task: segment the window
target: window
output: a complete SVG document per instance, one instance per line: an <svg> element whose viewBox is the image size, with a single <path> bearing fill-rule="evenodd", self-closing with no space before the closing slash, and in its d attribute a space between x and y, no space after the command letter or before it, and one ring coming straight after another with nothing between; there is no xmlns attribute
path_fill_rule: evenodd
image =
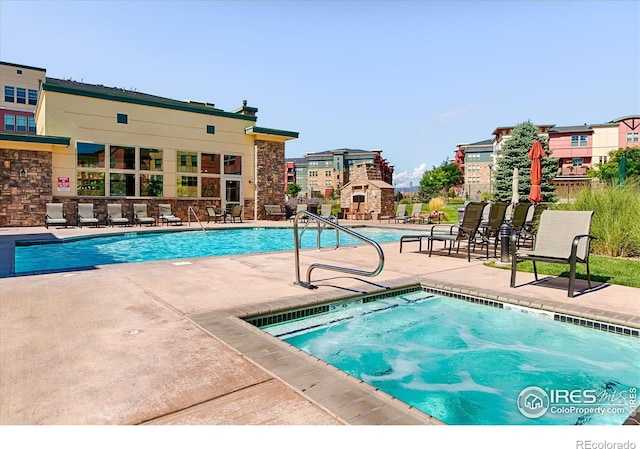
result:
<svg viewBox="0 0 640 449"><path fill-rule="evenodd" d="M26 104L26 89L24 88L17 88L16 91L16 102L20 104Z"/></svg>
<svg viewBox="0 0 640 449"><path fill-rule="evenodd" d="M117 123L122 124L127 124L128 122L128 118L127 114L118 113L117 116Z"/></svg>
<svg viewBox="0 0 640 449"><path fill-rule="evenodd" d="M629 132L631 133L627 133L626 138L627 143L634 143L639 142L639 133L637 132Z"/></svg>
<svg viewBox="0 0 640 449"><path fill-rule="evenodd" d="M220 188L221 186L220 182L220 178L216 177L215 178L211 177L204 177L200 180L202 181L201 196L206 197L220 198L221 196Z"/></svg>
<svg viewBox="0 0 640 449"><path fill-rule="evenodd" d="M5 114L4 119L4 130L7 131L15 131L15 115L11 114Z"/></svg>
<svg viewBox="0 0 640 449"><path fill-rule="evenodd" d="M215 126L213 125L207 125L206 128L206 132L209 134L215 134Z"/></svg>
<svg viewBox="0 0 640 449"><path fill-rule="evenodd" d="M135 174L117 173L110 173L109 177L110 183L110 196L135 196Z"/></svg>
<svg viewBox="0 0 640 449"><path fill-rule="evenodd" d="M233 156L229 155L229 156L225 155L223 160L224 170L224 174L241 175L242 173L242 160L241 156Z"/></svg>
<svg viewBox="0 0 640 449"><path fill-rule="evenodd" d="M5 102L9 102L13 103L15 100L15 91L14 87L10 86L5 86L4 88Z"/></svg>
<svg viewBox="0 0 640 449"><path fill-rule="evenodd" d="M131 170L135 169L135 148L133 147L118 146L112 145L110 148L110 168L115 169L126 169Z"/></svg>
<svg viewBox="0 0 640 449"><path fill-rule="evenodd" d="M201 173L205 174L220 174L220 156L221 155L217 154L201 153Z"/></svg>
<svg viewBox="0 0 640 449"><path fill-rule="evenodd" d="M77 173L77 196L105 196L105 174L101 172L83 172L81 171Z"/></svg>
<svg viewBox="0 0 640 449"><path fill-rule="evenodd" d="M608 160L608 156L599 156L599 164L603 164L607 162Z"/></svg>
<svg viewBox="0 0 640 449"><path fill-rule="evenodd" d="M28 89L28 104L31 105L37 105L37 90L32 89Z"/></svg>
<svg viewBox="0 0 640 449"><path fill-rule="evenodd" d="M583 159L581 158L572 158L572 165L575 166L582 166L583 164Z"/></svg>
<svg viewBox="0 0 640 449"><path fill-rule="evenodd" d="M197 153L178 151L177 154L177 172L198 173L197 160Z"/></svg>
<svg viewBox="0 0 640 449"><path fill-rule="evenodd" d="M194 176L177 176L177 197L197 197L198 193L198 177Z"/></svg>
<svg viewBox="0 0 640 449"><path fill-rule="evenodd" d="M330 177L331 175L331 171L325 171L325 177Z"/></svg>
<svg viewBox="0 0 640 449"><path fill-rule="evenodd" d="M85 168L105 168L105 145L103 144L77 142L77 166Z"/></svg>
<svg viewBox="0 0 640 449"><path fill-rule="evenodd" d="M26 132L27 130L27 117L23 115L20 115L16 116L16 124L17 122L16 130L19 132Z"/></svg>
<svg viewBox="0 0 640 449"><path fill-rule="evenodd" d="M588 140L588 136L584 135L573 135L575 136L571 136L571 147L586 147L587 145Z"/></svg>
<svg viewBox="0 0 640 449"><path fill-rule="evenodd" d="M140 151L140 170L157 171L162 171L162 167L163 151L158 149L140 148L139 153Z"/></svg>
<svg viewBox="0 0 640 449"><path fill-rule="evenodd" d="M163 175L154 175L140 174L140 196L151 197L163 197Z"/></svg>
<svg viewBox="0 0 640 449"><path fill-rule="evenodd" d="M35 119L33 116L29 116L28 119L28 132L33 133L37 132L36 131L36 126Z"/></svg>

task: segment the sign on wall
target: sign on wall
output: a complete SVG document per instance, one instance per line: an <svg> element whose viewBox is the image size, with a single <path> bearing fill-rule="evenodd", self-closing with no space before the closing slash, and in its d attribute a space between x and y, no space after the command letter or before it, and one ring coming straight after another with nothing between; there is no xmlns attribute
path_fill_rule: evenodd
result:
<svg viewBox="0 0 640 449"><path fill-rule="evenodd" d="M65 191L69 191L70 189L70 178L68 177L58 177L57 188L59 192Z"/></svg>

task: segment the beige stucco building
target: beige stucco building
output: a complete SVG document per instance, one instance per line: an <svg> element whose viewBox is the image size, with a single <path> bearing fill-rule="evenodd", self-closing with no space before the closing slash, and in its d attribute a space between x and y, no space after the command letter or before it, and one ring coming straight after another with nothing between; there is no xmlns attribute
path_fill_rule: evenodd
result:
<svg viewBox="0 0 640 449"><path fill-rule="evenodd" d="M298 133L256 126L258 110L245 104L233 111L225 111L207 103L178 101L133 91L50 78L40 85L36 113L37 134L31 142L23 135L0 133L0 153L3 164L2 184L3 202L8 206L0 211L0 226L40 225L44 222L44 202L62 202L70 222L74 223L78 202L92 202L99 213L106 214L106 203L119 202L127 212L134 203L147 203L151 214L157 214L157 203L171 203L176 215L186 219L191 206L198 215L204 214L205 206L214 204L226 209L237 204L243 206L244 219L264 218L264 204L284 204L284 182L282 175L285 141L299 137ZM36 206L27 208L29 213L18 213L4 197L6 191L11 197L10 203L14 205L18 197Z"/></svg>

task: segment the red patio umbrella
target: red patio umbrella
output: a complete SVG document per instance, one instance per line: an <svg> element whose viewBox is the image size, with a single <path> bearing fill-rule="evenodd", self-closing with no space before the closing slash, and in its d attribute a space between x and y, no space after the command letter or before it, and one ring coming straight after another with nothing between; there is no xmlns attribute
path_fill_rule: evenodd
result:
<svg viewBox="0 0 640 449"><path fill-rule="evenodd" d="M542 194L540 185L541 183L542 173L541 158L546 155L539 140L536 140L533 144L531 149L528 154L528 157L532 160L530 173L531 183L531 188L529 196L529 200L533 203L540 203L542 200Z"/></svg>

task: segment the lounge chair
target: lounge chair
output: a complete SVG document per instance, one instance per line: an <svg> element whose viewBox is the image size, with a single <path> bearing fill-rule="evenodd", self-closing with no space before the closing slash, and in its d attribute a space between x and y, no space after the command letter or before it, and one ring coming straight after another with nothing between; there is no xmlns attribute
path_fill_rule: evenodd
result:
<svg viewBox="0 0 640 449"><path fill-rule="evenodd" d="M337 217L332 214L332 205L330 204L322 204L321 206L321 210L320 215L321 217L334 222L337 223L338 221Z"/></svg>
<svg viewBox="0 0 640 449"><path fill-rule="evenodd" d="M407 205L404 203L400 203L402 204L398 204L395 217L395 219L394 217L395 223L401 222L406 224L409 217L407 216L406 209Z"/></svg>
<svg viewBox="0 0 640 449"><path fill-rule="evenodd" d="M144 225L156 225L156 220L152 217L148 216L147 211L147 204L133 204L134 216L134 222L140 226Z"/></svg>
<svg viewBox="0 0 640 449"><path fill-rule="evenodd" d="M242 206L238 204L234 204L231 208L231 210L229 214L228 213L228 217L232 223L235 223L236 219L241 223L243 222L242 217Z"/></svg>
<svg viewBox="0 0 640 449"><path fill-rule="evenodd" d="M548 203L539 203L529 209L528 213L527 218L523 227L520 234L521 244L528 242L530 242L532 248L534 244L538 228L539 221L542 213L548 208Z"/></svg>
<svg viewBox="0 0 640 449"><path fill-rule="evenodd" d="M407 242L419 242L419 251L422 251L422 240L426 239L428 243L429 256L431 256L434 241L443 241L446 249L447 241L449 245L448 255L450 255L453 244L457 243L457 253L461 241L466 241L467 245L468 260L470 263L470 257L471 247L476 245L476 236L482 217L482 213L485 203L481 202L469 202L465 207L464 215L461 223L456 225L432 225L429 233L425 234L418 234L401 236L400 243L400 252L402 252L403 244ZM489 248L487 244L487 259L489 255L488 250Z"/></svg>
<svg viewBox="0 0 640 449"><path fill-rule="evenodd" d="M66 216L63 211L63 203L46 203L46 207L45 226L47 230L49 225L59 225L67 227L67 221Z"/></svg>
<svg viewBox="0 0 640 449"><path fill-rule="evenodd" d="M354 202L349 205L349 209L347 212L346 219L351 220L357 219L360 203L356 202Z"/></svg>
<svg viewBox="0 0 640 449"><path fill-rule="evenodd" d="M226 213L216 206L208 206L206 207L207 217L207 222L208 224L212 218L214 222L218 222L221 220L226 223L226 218L227 214Z"/></svg>
<svg viewBox="0 0 640 449"><path fill-rule="evenodd" d="M112 228L114 225L127 226L131 224L130 221L122 211L122 204L108 204L107 207L108 212L107 217L107 222Z"/></svg>
<svg viewBox="0 0 640 449"><path fill-rule="evenodd" d="M293 221L295 218L298 212L304 211L308 211L308 205L306 204L297 204L296 208L296 212L290 217L290 221ZM302 220L306 220L309 218L306 216L302 216L301 218Z"/></svg>
<svg viewBox="0 0 640 449"><path fill-rule="evenodd" d="M411 214L408 220L408 221L418 223L424 223L424 218L421 211L423 206L423 203L416 203L412 205L412 207Z"/></svg>
<svg viewBox="0 0 640 449"><path fill-rule="evenodd" d="M494 257L496 257L499 239L500 229L504 222L507 208L510 203L502 202L494 202L496 203L491 203L487 223L480 225L480 233L478 234L482 245L486 244L489 245L493 239L494 249Z"/></svg>
<svg viewBox="0 0 640 449"><path fill-rule="evenodd" d="M514 207L510 223L510 233L517 233L517 245L519 248L521 238L520 234L525 224L526 218L529 210L532 206L531 203L523 202L525 203L519 203Z"/></svg>
<svg viewBox="0 0 640 449"><path fill-rule="evenodd" d="M266 218L270 220L270 217L274 217L277 221L278 220L286 219L286 213L282 211L280 206L278 205L266 205L264 206L265 210Z"/></svg>
<svg viewBox="0 0 640 449"><path fill-rule="evenodd" d="M358 220L364 220L371 219L371 212L369 208L369 203L367 202L361 202L356 204L358 204L358 209L355 214L355 218Z"/></svg>
<svg viewBox="0 0 640 449"><path fill-rule="evenodd" d="M589 290L591 286L589 263L590 242L594 238L589 235L593 211L579 211L545 210L541 214L533 249L516 250L517 235L513 233L511 239L511 257L512 261L510 286L515 289L517 266L517 260L531 260L533 264L535 280L538 280L536 262L545 262L566 264L570 265L568 292L568 297L574 297L576 265L578 263L585 263Z"/></svg>
<svg viewBox="0 0 640 449"><path fill-rule="evenodd" d="M96 214L94 210L94 205L91 203L78 203L78 225L81 229L83 225L93 225L97 228L99 225L99 221Z"/></svg>
<svg viewBox="0 0 640 449"><path fill-rule="evenodd" d="M159 204L159 219L168 226L170 222L174 225L182 225L182 221L180 217L173 215L170 204Z"/></svg>

